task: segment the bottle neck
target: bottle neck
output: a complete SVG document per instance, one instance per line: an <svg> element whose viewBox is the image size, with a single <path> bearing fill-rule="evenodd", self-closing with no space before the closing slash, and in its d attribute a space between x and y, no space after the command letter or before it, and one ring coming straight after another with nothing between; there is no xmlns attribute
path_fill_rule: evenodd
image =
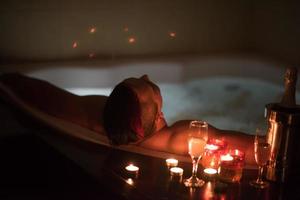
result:
<svg viewBox="0 0 300 200"><path fill-rule="evenodd" d="M295 107L296 105L295 99L295 95L296 87L293 85L289 86L286 86L285 89L284 94L281 101L281 105L288 107Z"/></svg>
<svg viewBox="0 0 300 200"><path fill-rule="evenodd" d="M291 67L287 69L285 75L285 89L280 105L286 107L295 107L296 105L295 93L296 91L297 73L297 69L295 67Z"/></svg>

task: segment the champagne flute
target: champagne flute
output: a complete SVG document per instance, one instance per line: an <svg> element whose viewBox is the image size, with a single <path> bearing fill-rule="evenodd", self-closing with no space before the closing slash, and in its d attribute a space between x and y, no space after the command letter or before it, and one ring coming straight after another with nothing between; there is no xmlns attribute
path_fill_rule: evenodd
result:
<svg viewBox="0 0 300 200"><path fill-rule="evenodd" d="M203 186L205 182L201 179L197 178L197 173L198 163L203 154L205 150L205 146L208 138L208 125L206 122L202 121L195 120L190 122L189 129L188 148L188 152L190 155L192 159L193 166L192 175L190 178L184 180L184 182L185 186L190 187L199 187Z"/></svg>
<svg viewBox="0 0 300 200"><path fill-rule="evenodd" d="M258 176L256 180L254 180L250 181L250 185L255 187L257 188L261 188L261 189L265 188L269 186L269 184L267 181L263 180L263 172L264 168L267 164L269 159L270 159L271 153L271 141L267 139L267 137L266 135L262 135L261 130L257 129L256 132L254 143L254 150L255 160L258 165Z"/></svg>

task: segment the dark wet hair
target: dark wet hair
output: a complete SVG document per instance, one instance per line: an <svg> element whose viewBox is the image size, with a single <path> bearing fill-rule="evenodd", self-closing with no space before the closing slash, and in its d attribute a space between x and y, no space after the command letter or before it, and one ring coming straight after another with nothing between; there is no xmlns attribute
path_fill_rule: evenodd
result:
<svg viewBox="0 0 300 200"><path fill-rule="evenodd" d="M142 139L146 136L154 132L155 128L155 118L157 111L157 106L152 106L148 107L140 102L138 96L131 86L130 86L123 81L116 86L108 98L108 99L104 108L104 113L103 117L104 123L104 127L107 133L108 138L113 145L117 145L133 143L138 141ZM145 107L149 108L148 110L144 110Z"/></svg>

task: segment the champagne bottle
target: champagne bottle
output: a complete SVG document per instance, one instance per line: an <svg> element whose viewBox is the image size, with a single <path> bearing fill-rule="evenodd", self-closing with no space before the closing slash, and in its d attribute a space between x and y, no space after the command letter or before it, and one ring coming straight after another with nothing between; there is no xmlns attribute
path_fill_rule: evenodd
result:
<svg viewBox="0 0 300 200"><path fill-rule="evenodd" d="M281 100L280 105L284 107L289 107L291 108L296 106L296 101L295 96L297 77L297 68L295 67L288 67L286 71L284 80L285 88L283 96Z"/></svg>

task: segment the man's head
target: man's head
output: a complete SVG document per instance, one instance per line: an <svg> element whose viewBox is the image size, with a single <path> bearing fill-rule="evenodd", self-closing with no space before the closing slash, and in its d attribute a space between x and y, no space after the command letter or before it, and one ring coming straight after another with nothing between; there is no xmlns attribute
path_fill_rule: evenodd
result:
<svg viewBox="0 0 300 200"><path fill-rule="evenodd" d="M108 99L104 109L104 126L107 132L108 137L112 143L116 145L132 143L139 141L157 131L166 125L161 111L162 105L162 99L159 87L149 80L148 76L145 75L140 78L129 78L124 80L115 87Z"/></svg>

